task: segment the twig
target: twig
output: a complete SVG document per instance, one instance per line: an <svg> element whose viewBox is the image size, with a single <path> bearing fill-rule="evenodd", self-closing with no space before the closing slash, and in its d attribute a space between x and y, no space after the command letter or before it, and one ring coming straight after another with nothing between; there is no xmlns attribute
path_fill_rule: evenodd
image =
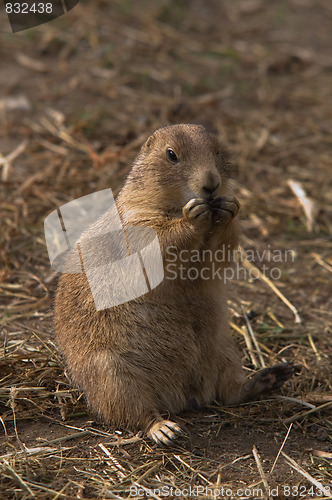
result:
<svg viewBox="0 0 332 500"><path fill-rule="evenodd" d="M254 445L252 450L254 458L255 458L256 464L260 475L267 494L266 493L266 498L270 498L268 497L270 489L270 488L268 483L260 460L256 446Z"/></svg>
<svg viewBox="0 0 332 500"><path fill-rule="evenodd" d="M247 329L252 339L256 349L260 363L260 368L265 368L266 366L263 356L251 324L245 311L242 305L242 312L246 321Z"/></svg>
<svg viewBox="0 0 332 500"><path fill-rule="evenodd" d="M274 396L274 399L282 399L288 401L290 401L309 408L312 409L316 408L316 406L302 399L295 398L281 395L276 395L278 396Z"/></svg>
<svg viewBox="0 0 332 500"><path fill-rule="evenodd" d="M144 480L154 472L159 469L163 462L161 461L157 461L156 463L145 472L137 479L136 483L140 483Z"/></svg>
<svg viewBox="0 0 332 500"><path fill-rule="evenodd" d="M33 492L25 482L12 468L6 460L5 460L2 466L2 470L10 474L13 479L28 493L31 497L36 498L35 494Z"/></svg>
<svg viewBox="0 0 332 500"><path fill-rule="evenodd" d="M308 334L308 336L309 342L318 360L320 360L322 359L317 349L316 345L315 345L311 334Z"/></svg>
<svg viewBox="0 0 332 500"><path fill-rule="evenodd" d="M308 452L317 457L322 458L332 459L332 453L330 452L318 450L308 450L310 451Z"/></svg>
<svg viewBox="0 0 332 500"><path fill-rule="evenodd" d="M26 456L30 456L43 454L52 453L59 451L55 448L50 448L46 447L42 448L40 447L36 447L34 448L25 448L25 451L16 451L0 456L0 460L2 460L13 457L14 456L19 456L23 454Z"/></svg>
<svg viewBox="0 0 332 500"><path fill-rule="evenodd" d="M326 403L325 403L320 406L314 408L307 411L301 412L296 414L289 418L284 420L284 423L287 424L294 422L309 415L310 414L315 413L323 409L325 409L331 407L332 407L332 402L330 401Z"/></svg>
<svg viewBox="0 0 332 500"><path fill-rule="evenodd" d="M120 481L122 481L126 476L127 471L126 470L112 455L102 443L97 444L102 450L109 458L111 460L107 461L107 462L116 473L117 474Z"/></svg>
<svg viewBox="0 0 332 500"><path fill-rule="evenodd" d="M10 401L13 417L13 419L14 429L17 441L23 453L25 454L25 448L18 434L15 409L16 404L15 399L17 395L17 388L13 385L10 389Z"/></svg>
<svg viewBox="0 0 332 500"><path fill-rule="evenodd" d="M65 491L68 487L69 486L71 485L71 481L70 481L66 483L63 487L52 499L52 500L56 500L62 496L64 495Z"/></svg>
<svg viewBox="0 0 332 500"><path fill-rule="evenodd" d="M260 368L259 367L259 363L256 357L251 339L247 329L244 326L240 328L235 324L231 322L230 324L234 330L235 329L238 332L244 337L249 356L250 356L251 362L256 369Z"/></svg>
<svg viewBox="0 0 332 500"><path fill-rule="evenodd" d="M243 265L249 270L255 269L257 273L259 279L263 281L268 284L268 285L274 292L289 308L293 313L295 317L295 322L300 324L301 319L296 308L290 302L279 290L272 282L272 281L263 274L257 267L247 260L245 251L241 246L242 259Z"/></svg>
<svg viewBox="0 0 332 500"><path fill-rule="evenodd" d="M58 438L55 439L50 441L47 441L41 444L39 444L39 447L42 447L47 446L52 444L61 443L69 440L78 438L83 437L86 435L92 434L87 430L77 433L76 433Z"/></svg>
<svg viewBox="0 0 332 500"><path fill-rule="evenodd" d="M285 328L284 326L276 317L271 311L268 311L267 314L277 325L278 326L281 328Z"/></svg>
<svg viewBox="0 0 332 500"><path fill-rule="evenodd" d="M187 463L179 456L174 454L173 456L180 462L183 464L190 470L196 474L202 479L207 482L207 483L211 485L212 483L198 471L193 468L192 466Z"/></svg>
<svg viewBox="0 0 332 500"><path fill-rule="evenodd" d="M314 201L309 198L305 192L301 184L290 179L287 182L288 185L299 200L303 208L306 218L306 226L308 232L312 232L314 227L315 220L316 207Z"/></svg>
<svg viewBox="0 0 332 500"><path fill-rule="evenodd" d="M142 485L137 483L138 482L134 482L133 484L140 489L143 489L147 494L147 499L150 496L156 499L157 500L161 500L161 497L155 494L152 489L149 489Z"/></svg>
<svg viewBox="0 0 332 500"><path fill-rule="evenodd" d="M23 153L26 148L28 144L28 140L23 140L13 151L6 156L5 157L0 154L0 166L3 165L3 168L1 178L2 181L5 182L8 180L9 170L11 164L19 155Z"/></svg>
<svg viewBox="0 0 332 500"><path fill-rule="evenodd" d="M317 487L324 496L329 497L330 497L330 491L326 489L325 488L320 482L315 479L307 472L294 460L286 454L283 452L281 452L290 466L302 475L311 483Z"/></svg>
<svg viewBox="0 0 332 500"><path fill-rule="evenodd" d="M317 263L322 266L322 267L330 272L332 272L332 266L331 266L324 261L318 254L314 253L311 254Z"/></svg>
<svg viewBox="0 0 332 500"><path fill-rule="evenodd" d="M279 457L286 442L288 438L290 432L293 425L293 423L291 423L289 427L285 437L282 443L275 459L274 462L270 471L270 474L274 473L273 472Z"/></svg>

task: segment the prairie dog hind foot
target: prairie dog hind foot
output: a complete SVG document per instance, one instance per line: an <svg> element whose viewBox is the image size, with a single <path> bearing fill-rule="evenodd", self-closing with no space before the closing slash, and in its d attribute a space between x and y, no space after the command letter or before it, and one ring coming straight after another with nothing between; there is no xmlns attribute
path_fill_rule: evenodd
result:
<svg viewBox="0 0 332 500"><path fill-rule="evenodd" d="M246 383L241 392L240 401L241 402L252 400L273 392L279 389L282 385L299 371L299 368L288 362L265 368L256 374Z"/></svg>
<svg viewBox="0 0 332 500"><path fill-rule="evenodd" d="M181 427L176 423L169 420L162 420L154 423L147 432L147 436L153 440L153 441L159 445L165 445L167 446L172 445L176 438L184 433Z"/></svg>

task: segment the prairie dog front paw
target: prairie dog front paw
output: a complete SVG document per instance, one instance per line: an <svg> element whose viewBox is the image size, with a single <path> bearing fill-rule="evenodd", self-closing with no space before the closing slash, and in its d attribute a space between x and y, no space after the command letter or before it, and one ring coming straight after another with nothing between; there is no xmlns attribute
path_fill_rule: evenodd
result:
<svg viewBox="0 0 332 500"><path fill-rule="evenodd" d="M210 206L212 211L214 223L218 224L221 223L226 224L230 222L237 214L239 210L240 206L238 200L234 197L227 196L223 196L215 199L211 201Z"/></svg>
<svg viewBox="0 0 332 500"><path fill-rule="evenodd" d="M194 225L205 226L210 224L212 219L211 208L209 204L202 198L192 198L183 208L183 217Z"/></svg>

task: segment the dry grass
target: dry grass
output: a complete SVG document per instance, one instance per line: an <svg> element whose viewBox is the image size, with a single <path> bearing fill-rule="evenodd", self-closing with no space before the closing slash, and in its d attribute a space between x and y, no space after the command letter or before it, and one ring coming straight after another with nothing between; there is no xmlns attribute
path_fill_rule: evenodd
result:
<svg viewBox="0 0 332 500"><path fill-rule="evenodd" d="M297 498L319 498L319 488L332 485L332 379L331 370L332 348L332 256L331 91L331 4L328 0L248 1L193 1L189 10L185 2L146 0L142 2L97 0L91 5L83 1L68 16L17 36L6 33L6 18L1 17L0 130L0 260L0 400L2 436L0 443L0 498L9 499L127 498L135 485L151 496L150 488L224 487L224 498L236 497L237 487L253 489L241 498ZM242 206L243 246L247 254L279 249L293 251L295 257L274 264L266 258L244 263L247 273L255 267L258 280L235 280L231 287L230 307L232 327L242 349L248 371L288 359L301 366L303 372L286 385L282 396L236 408L212 407L197 413L178 416L188 433L173 449L159 449L146 440L119 429L108 429L91 419L80 394L69 385L53 342L52 309L56 278L49 265L43 233L43 220L54 208L80 196L107 187L117 190L142 142L153 129L166 124L193 121L206 122L220 134L238 166L233 181ZM269 273L273 265L281 269L280 279L274 281ZM209 491L201 490L201 497L209 497ZM268 272L262 275L262 265L267 264ZM299 488L289 492L284 486Z"/></svg>

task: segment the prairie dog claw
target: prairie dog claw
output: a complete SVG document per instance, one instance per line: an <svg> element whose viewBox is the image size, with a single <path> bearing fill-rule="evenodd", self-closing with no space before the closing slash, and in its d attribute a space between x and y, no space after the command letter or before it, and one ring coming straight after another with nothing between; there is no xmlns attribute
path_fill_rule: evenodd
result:
<svg viewBox="0 0 332 500"><path fill-rule="evenodd" d="M164 445L168 446L173 444L173 442L177 437L179 435L183 434L183 431L179 425L169 420L163 420L153 424L150 428L147 434L153 441L159 445Z"/></svg>

